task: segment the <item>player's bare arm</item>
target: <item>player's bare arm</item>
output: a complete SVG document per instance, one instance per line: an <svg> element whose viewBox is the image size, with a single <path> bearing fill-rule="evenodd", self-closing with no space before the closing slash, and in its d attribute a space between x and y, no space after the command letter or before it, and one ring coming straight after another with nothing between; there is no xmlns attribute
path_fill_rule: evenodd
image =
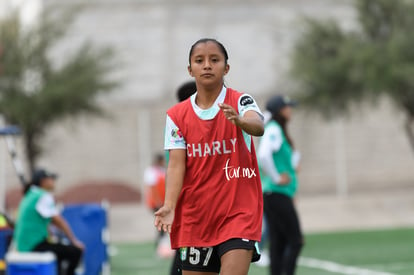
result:
<svg viewBox="0 0 414 275"><path fill-rule="evenodd" d="M85 248L83 243L76 238L66 220L60 215L55 215L57 216L53 216L51 220L54 225L65 233L65 234L72 243L74 245L78 247L83 250Z"/></svg>
<svg viewBox="0 0 414 275"><path fill-rule="evenodd" d="M262 136L264 132L264 125L262 117L258 113L254 111L247 111L242 118L238 113L232 106L223 103L218 105L222 111L223 111L227 119L247 133L254 136Z"/></svg>
<svg viewBox="0 0 414 275"><path fill-rule="evenodd" d="M185 172L186 150L182 149L176 149L174 150L170 150L169 155L169 161L167 169L166 182L166 192L165 197L164 204L159 210L155 212L155 220L154 224L160 232L162 230L166 232L171 233L171 227L173 220L175 207L182 188L184 177Z"/></svg>

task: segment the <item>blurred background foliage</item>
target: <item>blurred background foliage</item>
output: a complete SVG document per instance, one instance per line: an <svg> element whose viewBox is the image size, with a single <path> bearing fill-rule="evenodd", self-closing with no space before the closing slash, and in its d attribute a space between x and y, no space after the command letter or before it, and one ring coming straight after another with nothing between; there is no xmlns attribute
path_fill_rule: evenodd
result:
<svg viewBox="0 0 414 275"><path fill-rule="evenodd" d="M388 97L405 115L405 129L414 153L414 20L414 1L376 0L356 0L355 5L357 16L357 25L351 30L346 31L334 20L324 21L308 18L303 19L304 29L293 50L291 60L292 60L291 75L295 83L295 90L303 106L311 111L319 113L327 119L349 114L353 107L361 107L362 103L370 102L375 106L381 98Z"/></svg>
<svg viewBox="0 0 414 275"><path fill-rule="evenodd" d="M82 7L76 7L64 11L51 8L44 10L38 23L29 28L22 26L18 14L14 13L0 21L0 112L4 117L6 123L18 125L21 129L24 142L27 161L31 172L36 165L36 161L44 150L41 145L47 129L53 124L63 119L70 118L85 114L101 115L105 114L96 101L98 95L112 91L119 84L114 80L108 77L114 61L113 51L107 47L96 47L89 42L85 42L77 49L70 53L58 52L59 61L53 58L51 52L53 48L65 35L76 13Z"/></svg>

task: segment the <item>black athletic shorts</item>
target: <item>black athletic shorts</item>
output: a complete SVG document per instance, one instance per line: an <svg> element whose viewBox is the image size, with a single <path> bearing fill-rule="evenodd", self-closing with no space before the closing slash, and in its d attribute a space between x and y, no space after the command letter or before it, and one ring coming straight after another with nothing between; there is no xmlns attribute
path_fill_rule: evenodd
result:
<svg viewBox="0 0 414 275"><path fill-rule="evenodd" d="M239 249L253 250L252 262L258 261L260 258L260 251L259 253L257 242L245 239L234 238L212 247L183 247L179 249L179 263L181 266L182 270L196 271L211 272L220 273L221 264L220 257L230 250Z"/></svg>

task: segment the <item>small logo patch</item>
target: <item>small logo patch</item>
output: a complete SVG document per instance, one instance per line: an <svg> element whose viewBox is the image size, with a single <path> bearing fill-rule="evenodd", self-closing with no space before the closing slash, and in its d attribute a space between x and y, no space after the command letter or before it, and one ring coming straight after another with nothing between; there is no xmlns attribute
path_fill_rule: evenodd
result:
<svg viewBox="0 0 414 275"><path fill-rule="evenodd" d="M181 138L183 137L181 131L177 128L172 130L171 131L171 136L175 138L179 138L177 137Z"/></svg>
<svg viewBox="0 0 414 275"><path fill-rule="evenodd" d="M240 100L240 104L243 106L246 106L254 103L254 102L253 98L247 95L243 96L242 96Z"/></svg>
<svg viewBox="0 0 414 275"><path fill-rule="evenodd" d="M187 257L187 247L183 247L179 249L180 253L180 255L181 261L185 261Z"/></svg>

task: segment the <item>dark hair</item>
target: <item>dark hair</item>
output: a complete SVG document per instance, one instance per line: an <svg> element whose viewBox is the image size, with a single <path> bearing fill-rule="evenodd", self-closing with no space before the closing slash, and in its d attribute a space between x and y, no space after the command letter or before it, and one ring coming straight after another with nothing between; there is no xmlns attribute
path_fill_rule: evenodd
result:
<svg viewBox="0 0 414 275"><path fill-rule="evenodd" d="M216 43L219 48L223 54L225 59L225 64L227 64L228 59L228 55L226 50L222 43L221 43L215 39L211 38L202 38L195 42L191 47L189 54L189 64L191 64L191 57L193 53L194 47L201 43L213 42Z"/></svg>
<svg viewBox="0 0 414 275"><path fill-rule="evenodd" d="M160 164L162 161L163 163L165 159L164 154L160 153L156 153L154 156L153 162L155 163L153 164Z"/></svg>
<svg viewBox="0 0 414 275"><path fill-rule="evenodd" d="M33 185L32 183L28 183L23 186L23 190L22 191L23 195L25 195Z"/></svg>
<svg viewBox="0 0 414 275"><path fill-rule="evenodd" d="M195 81L189 81L187 82L186 82L179 87L177 91L177 100L180 102L185 100L189 97L196 92L197 89Z"/></svg>
<svg viewBox="0 0 414 275"><path fill-rule="evenodd" d="M30 183L25 184L24 188L23 189L23 193L26 194L28 190L29 190L31 186L37 186L42 187L42 183L43 179L50 178L55 179L59 176L57 174L41 168L37 168L33 171L32 176Z"/></svg>
<svg viewBox="0 0 414 275"><path fill-rule="evenodd" d="M272 113L272 119L274 119L281 127L284 134L285 135L288 142L292 148L293 150L294 148L294 146L293 141L288 132L287 127L287 119L279 112L274 112L276 113Z"/></svg>

